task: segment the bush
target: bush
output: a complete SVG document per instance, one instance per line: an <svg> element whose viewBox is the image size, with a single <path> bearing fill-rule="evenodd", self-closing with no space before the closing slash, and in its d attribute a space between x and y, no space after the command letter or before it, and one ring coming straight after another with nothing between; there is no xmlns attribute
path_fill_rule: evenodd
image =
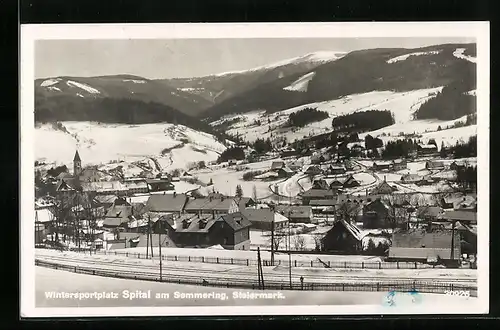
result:
<svg viewBox="0 0 500 330"><path fill-rule="evenodd" d="M346 115L335 117L332 121L332 125L335 131L343 131L347 132L355 130L364 131L370 131L375 130L394 124L394 119L391 112L386 110L367 110L369 111L357 112Z"/></svg>
<svg viewBox="0 0 500 330"><path fill-rule="evenodd" d="M265 172L262 171L249 171L243 174L243 180L246 181L251 181L255 178L254 177L259 175Z"/></svg>

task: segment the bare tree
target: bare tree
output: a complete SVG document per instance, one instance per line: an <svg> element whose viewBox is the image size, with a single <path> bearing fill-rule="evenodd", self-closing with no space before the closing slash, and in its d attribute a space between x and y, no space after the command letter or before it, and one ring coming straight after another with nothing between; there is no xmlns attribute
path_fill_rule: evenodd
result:
<svg viewBox="0 0 500 330"><path fill-rule="evenodd" d="M321 251L322 249L322 241L321 236L316 234L317 235L313 235L313 237L315 245L315 250L317 251Z"/></svg>
<svg viewBox="0 0 500 330"><path fill-rule="evenodd" d="M275 251L279 250L279 247L285 243L286 236L285 234L281 232L275 231L274 238L274 245L273 250ZM269 245L273 244L271 236L269 238Z"/></svg>
<svg viewBox="0 0 500 330"><path fill-rule="evenodd" d="M295 235L293 238L293 242L295 250L301 251L305 250L306 246L306 244L304 236L300 235Z"/></svg>
<svg viewBox="0 0 500 330"><path fill-rule="evenodd" d="M253 202L257 202L257 190L256 185L253 185L252 190L252 199L255 201Z"/></svg>

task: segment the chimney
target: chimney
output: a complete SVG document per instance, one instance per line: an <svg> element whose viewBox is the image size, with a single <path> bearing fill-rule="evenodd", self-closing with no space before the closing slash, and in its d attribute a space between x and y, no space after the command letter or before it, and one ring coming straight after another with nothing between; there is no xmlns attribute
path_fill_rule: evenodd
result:
<svg viewBox="0 0 500 330"><path fill-rule="evenodd" d="M384 182L386 182L386 176L384 174Z"/></svg>
<svg viewBox="0 0 500 330"><path fill-rule="evenodd" d="M368 189L366 187L365 192L366 196L368 196Z"/></svg>
<svg viewBox="0 0 500 330"><path fill-rule="evenodd" d="M173 197L175 198L177 194L175 190L173 193Z"/></svg>

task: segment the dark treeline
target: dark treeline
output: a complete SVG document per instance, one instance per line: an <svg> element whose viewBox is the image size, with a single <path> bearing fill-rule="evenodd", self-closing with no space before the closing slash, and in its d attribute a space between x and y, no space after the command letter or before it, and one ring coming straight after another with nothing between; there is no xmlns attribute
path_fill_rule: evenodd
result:
<svg viewBox="0 0 500 330"><path fill-rule="evenodd" d="M329 117L328 113L324 111L317 110L316 108L306 108L290 114L287 122L287 126L292 127L302 127L310 123L323 120Z"/></svg>
<svg viewBox="0 0 500 330"><path fill-rule="evenodd" d="M466 115L476 113L476 96L465 94L469 91L475 88L471 83L460 82L444 87L441 92L438 92L436 97L430 99L423 103L416 113L415 115L416 119L430 119L451 120L459 118Z"/></svg>
<svg viewBox="0 0 500 330"><path fill-rule="evenodd" d="M222 152L217 161L218 163L225 162L231 159L238 160L244 160L245 158L245 154L243 149L241 148L236 147L234 148L229 148Z"/></svg>
<svg viewBox="0 0 500 330"><path fill-rule="evenodd" d="M41 96L35 98L35 122L44 123L62 121L90 121L106 123L133 124L141 124L165 122L184 125L193 129L215 135L220 141L224 141L227 137L225 133L215 130L207 123L194 118L168 106L158 103L127 99L105 98L78 98L67 96L56 96L48 98Z"/></svg>
<svg viewBox="0 0 500 330"><path fill-rule="evenodd" d="M456 142L455 146L446 147L442 147L443 150L440 152L442 157L445 157L449 155L453 156L453 158L460 158L477 157L477 136L471 136L467 142Z"/></svg>
<svg viewBox="0 0 500 330"><path fill-rule="evenodd" d="M458 182L460 188L465 192L469 191L470 190L475 191L477 188L477 166L462 166L457 169L457 184Z"/></svg>
<svg viewBox="0 0 500 330"><path fill-rule="evenodd" d="M332 125L335 131L350 131L354 130L361 131L366 131L375 130L394 124L394 119L390 111L384 110L367 110L369 111L358 112L346 115L335 117L332 121Z"/></svg>
<svg viewBox="0 0 500 330"><path fill-rule="evenodd" d="M388 141L386 145L381 154L382 158L387 159L397 158L404 157L408 157L411 153L416 151L418 145L417 141L410 139L403 139L405 140Z"/></svg>

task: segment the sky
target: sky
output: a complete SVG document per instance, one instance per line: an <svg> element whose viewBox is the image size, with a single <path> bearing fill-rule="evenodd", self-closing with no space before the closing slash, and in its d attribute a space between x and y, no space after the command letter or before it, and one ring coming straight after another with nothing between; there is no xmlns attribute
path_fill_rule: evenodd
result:
<svg viewBox="0 0 500 330"><path fill-rule="evenodd" d="M197 77L231 71L248 69L317 51L334 51L347 52L355 50L374 48L415 48L446 43L471 43L475 40L468 38L350 38L306 39L284 38L278 39L263 38L259 39L161 39L151 40L141 39L101 40L38 40L35 45L35 79L62 76L80 76L84 77L120 74L129 74L151 79Z"/></svg>

